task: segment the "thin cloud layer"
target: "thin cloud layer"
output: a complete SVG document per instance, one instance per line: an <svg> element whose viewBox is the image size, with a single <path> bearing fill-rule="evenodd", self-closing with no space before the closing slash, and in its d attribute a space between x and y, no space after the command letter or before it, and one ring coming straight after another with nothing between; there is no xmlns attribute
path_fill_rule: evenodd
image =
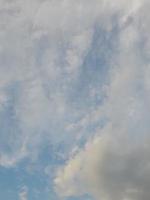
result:
<svg viewBox="0 0 150 200"><path fill-rule="evenodd" d="M88 194L92 195L94 199L117 200L138 200L142 199L147 200L150 198L149 186L150 182L150 169L149 165L150 161L149 155L150 135L149 137L150 126L148 120L150 118L149 109L149 61L149 39L147 34L150 33L149 26L149 20L150 16L148 11L149 5L148 1L133 1L129 3L128 1L121 3L113 0L113 6L110 10L106 10L108 21L104 21L105 27L112 16L110 13L114 13L116 15L114 19L115 33L117 36L109 65L109 78L108 82L105 86L105 101L99 107L98 111L93 116L93 111L90 116L95 119L105 119L104 127L96 130L94 139L90 138L85 147L77 150L75 154L66 162L66 165L59 168L56 177L54 181L56 190L60 196L81 196L84 194ZM86 118L86 125L92 121Z"/></svg>
<svg viewBox="0 0 150 200"><path fill-rule="evenodd" d="M0 27L0 40L1 44L0 55L0 117L1 125L0 162L2 166L13 166L26 157L36 157L41 148L41 144L43 140L55 143L63 142L68 138L69 132L67 127L71 127L73 124L80 123L80 119L89 114L92 106L92 102L96 105L95 96L87 98L89 88L93 91L97 89L92 85L95 85L93 77L91 82L87 83L88 78L85 72L88 71L83 68L88 66L88 56L92 52L96 26L100 29L111 31L111 18L107 15L113 16L121 7L123 14L128 8L128 4L116 4L114 11L113 8L115 6L104 1L92 1L42 1L38 0L26 1L5 1L1 0L0 3L1 10L0 15L1 20ZM79 136L72 134L69 141L79 140L82 134ZM89 74L94 70L89 68ZM86 91L80 93L81 88ZM82 101L87 101L83 106ZM77 132L74 128L73 132ZM97 78L98 81L102 78ZM79 129L84 129L84 126Z"/></svg>
<svg viewBox="0 0 150 200"><path fill-rule="evenodd" d="M93 31L92 26L94 25L95 15L90 20L86 18L91 13L90 5L94 6L96 5L87 3L88 10L84 9L84 1L80 6L77 2L73 5L68 1L40 1L36 0L30 1L4 1L0 0L0 5L1 9L0 16L1 20L0 27L0 40L1 44L0 55L0 113L1 125L0 164L3 166L13 166L25 157L32 157L30 151L37 155L40 150L41 141L46 140L57 143L64 139L64 135L66 123L70 118L74 118L73 114L66 114L74 112L72 108L70 98L73 86L77 81L80 70L91 44ZM82 17L81 12L85 10L85 13ZM79 16L75 13L79 11Z"/></svg>
<svg viewBox="0 0 150 200"><path fill-rule="evenodd" d="M37 158L46 145L53 144L54 150L49 153L60 157L67 162L60 167L54 161L53 165L58 167L54 181L55 189L60 198L88 194L97 200L150 200L149 187L150 183L149 152L150 131L149 118L150 83L149 79L150 71L149 59L150 55L150 30L149 26L150 20L150 5L148 0L92 0L43 0L17 0L13 1L7 0L0 0L0 131L0 166L7 167L14 167L26 158L43 162ZM20 199L27 199L28 190L24 189L19 194ZM47 164L51 170L51 161Z"/></svg>

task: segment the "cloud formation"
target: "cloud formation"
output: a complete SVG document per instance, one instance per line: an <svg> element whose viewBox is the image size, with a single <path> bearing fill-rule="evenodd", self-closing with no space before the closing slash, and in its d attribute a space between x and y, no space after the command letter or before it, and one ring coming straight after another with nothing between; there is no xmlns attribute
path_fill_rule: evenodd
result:
<svg viewBox="0 0 150 200"><path fill-rule="evenodd" d="M24 187L22 187L20 192L19 195L19 200L27 200L28 199L27 195L28 197L28 189L25 185Z"/></svg>
<svg viewBox="0 0 150 200"><path fill-rule="evenodd" d="M150 68L149 62L150 52L149 26L150 18L149 11L150 5L148 0L75 0L25 0L17 0L13 1L5 0L0 0L0 129L0 165L6 167L12 167L25 158L33 159L37 157L42 148L47 142L57 146L62 145L61 153L67 160L65 165L59 168L54 181L56 190L59 195L64 197L90 194L97 200L149 200L150 195L148 187L150 183L149 152L149 133L150 129L149 120L150 80L149 82ZM26 199L27 191L23 190L20 194L20 199ZM87 141L84 149L82 144Z"/></svg>
<svg viewBox="0 0 150 200"><path fill-rule="evenodd" d="M150 118L149 109L149 73L150 69L149 64L149 42L148 33L150 33L149 24L150 16L148 10L150 6L148 1L121 1L123 2L114 1L108 5L108 1L104 1L107 5L105 9L105 15L107 12L107 21L104 20L105 27L111 36L111 30L114 30L116 36L111 59L109 63L109 78L107 83L104 87L106 97L103 103L99 107L98 112L91 112L91 118L85 118L87 124L99 119L105 119L104 127L96 130L94 138L90 138L84 148L78 149L76 153L68 159L65 166L59 167L56 177L54 181L56 190L60 196L80 196L87 193L92 195L95 200L138 200L142 199L147 200L150 198L149 186L150 182L150 163L149 152L150 138L149 134L150 128L148 120Z"/></svg>
<svg viewBox="0 0 150 200"><path fill-rule="evenodd" d="M91 44L93 31L92 27L94 23L95 16L90 19L86 18L91 13L90 6L95 4L87 4L88 10L84 9L84 1L80 4L67 1L42 1L38 0L26 1L6 1L0 0L0 40L1 44L0 55L0 120L1 122L0 165L5 166L13 166L25 157L32 157L31 152L38 154L42 140L49 141L57 143L64 139L64 131L66 124L73 116L65 113L73 113L73 110L70 99L73 85L76 83L84 60L87 54Z"/></svg>

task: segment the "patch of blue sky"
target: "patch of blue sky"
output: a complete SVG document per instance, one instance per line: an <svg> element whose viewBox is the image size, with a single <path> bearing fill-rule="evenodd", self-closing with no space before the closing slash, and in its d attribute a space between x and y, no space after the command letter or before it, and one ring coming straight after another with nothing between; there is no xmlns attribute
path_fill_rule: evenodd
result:
<svg viewBox="0 0 150 200"><path fill-rule="evenodd" d="M27 166L26 165L25 162L21 162L23 163L14 168L8 168L6 169L1 167L0 170L0 178L1 176L0 183L0 197L4 199L10 199L14 200L19 199L19 193L24 186L27 187L28 193L27 195L29 200L32 199L36 200L40 200L41 198L45 200L50 198L50 199L55 196L55 200L56 199L56 195L53 190L52 183L50 177L44 171L44 167L40 167L38 163L37 166L31 166L31 164ZM26 170L25 167L25 165L26 166Z"/></svg>
<svg viewBox="0 0 150 200"><path fill-rule="evenodd" d="M18 199L18 194L19 184L18 177L16 171L17 170L11 169L6 169L2 167L0 167L0 198L3 199L10 199L14 200Z"/></svg>

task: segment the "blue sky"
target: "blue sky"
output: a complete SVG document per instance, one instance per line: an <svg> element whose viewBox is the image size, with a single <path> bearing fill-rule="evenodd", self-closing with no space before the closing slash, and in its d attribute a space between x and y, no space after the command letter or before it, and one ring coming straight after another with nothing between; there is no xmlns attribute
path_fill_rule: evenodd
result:
<svg viewBox="0 0 150 200"><path fill-rule="evenodd" d="M149 123L150 115L149 103L150 99L150 30L149 26L150 18L149 10L150 4L148 0L39 0L0 0L0 199L5 200L138 200L150 200L150 194L149 188L150 182L150 161L149 157L150 149Z"/></svg>

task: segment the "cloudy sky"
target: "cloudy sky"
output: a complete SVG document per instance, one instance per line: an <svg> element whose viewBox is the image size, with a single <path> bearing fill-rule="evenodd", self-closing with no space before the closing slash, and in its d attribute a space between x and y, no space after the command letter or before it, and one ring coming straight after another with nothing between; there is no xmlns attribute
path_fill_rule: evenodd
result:
<svg viewBox="0 0 150 200"><path fill-rule="evenodd" d="M0 199L10 200L150 200L150 195L150 0L0 0Z"/></svg>

